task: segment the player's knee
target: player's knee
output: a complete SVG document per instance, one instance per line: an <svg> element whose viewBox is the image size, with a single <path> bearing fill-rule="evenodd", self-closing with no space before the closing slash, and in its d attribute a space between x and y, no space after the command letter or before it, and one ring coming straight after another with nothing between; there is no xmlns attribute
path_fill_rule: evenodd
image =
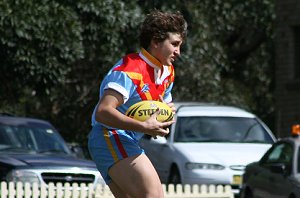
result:
<svg viewBox="0 0 300 198"><path fill-rule="evenodd" d="M162 190L160 189L156 189L154 190L150 193L148 197L151 198L163 198L164 196L164 194Z"/></svg>

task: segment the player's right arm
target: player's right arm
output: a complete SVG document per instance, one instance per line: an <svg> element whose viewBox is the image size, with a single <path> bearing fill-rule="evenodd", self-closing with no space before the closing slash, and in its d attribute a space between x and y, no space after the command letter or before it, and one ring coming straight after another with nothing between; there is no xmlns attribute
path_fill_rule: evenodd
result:
<svg viewBox="0 0 300 198"><path fill-rule="evenodd" d="M164 129L175 122L171 121L162 123L157 121L156 118L158 112L152 115L149 119L144 122L139 121L131 118L123 114L117 110L117 107L123 104L123 95L116 91L112 89L106 89L98 104L96 111L95 117L97 121L104 124L112 127L126 130L142 132L149 135L154 136L164 136L168 134L168 130Z"/></svg>

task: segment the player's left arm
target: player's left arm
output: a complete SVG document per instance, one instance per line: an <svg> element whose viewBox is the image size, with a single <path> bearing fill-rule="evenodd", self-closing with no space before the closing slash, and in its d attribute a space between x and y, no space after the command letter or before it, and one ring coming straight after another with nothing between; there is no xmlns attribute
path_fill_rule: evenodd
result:
<svg viewBox="0 0 300 198"><path fill-rule="evenodd" d="M172 101L172 96L171 91L173 87L173 81L167 88L165 91L165 92L164 96L160 96L161 103L162 102L163 102L167 104L168 104L168 105L172 110L174 114L176 111L176 109L174 103Z"/></svg>

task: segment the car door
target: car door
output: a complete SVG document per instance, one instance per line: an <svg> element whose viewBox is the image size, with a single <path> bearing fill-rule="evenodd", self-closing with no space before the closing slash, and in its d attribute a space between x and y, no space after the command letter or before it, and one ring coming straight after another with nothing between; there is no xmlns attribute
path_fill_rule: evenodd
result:
<svg viewBox="0 0 300 198"><path fill-rule="evenodd" d="M170 149L170 148L165 137L159 137L159 136L155 139L150 136L145 135L140 141L140 145L145 151L145 153L149 158L153 165L157 171L163 183L167 182L167 177L169 176L170 162L171 164L170 158L172 155Z"/></svg>
<svg viewBox="0 0 300 198"><path fill-rule="evenodd" d="M255 188L255 197L259 197L263 198L265 197L280 198L286 198L290 191L291 191L292 185L289 179L292 170L293 152L293 147L290 143L282 142L281 143L275 144L272 149L262 160L260 164L264 171L260 171L256 176L257 180Z"/></svg>

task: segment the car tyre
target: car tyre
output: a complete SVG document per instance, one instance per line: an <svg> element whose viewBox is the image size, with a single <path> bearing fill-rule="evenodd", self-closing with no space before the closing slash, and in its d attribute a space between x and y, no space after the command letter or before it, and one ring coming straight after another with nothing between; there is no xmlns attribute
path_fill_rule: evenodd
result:
<svg viewBox="0 0 300 198"><path fill-rule="evenodd" d="M298 198L293 194L292 194L288 197L291 198Z"/></svg>
<svg viewBox="0 0 300 198"><path fill-rule="evenodd" d="M243 198L253 198L253 195L250 189L248 187L245 191L244 196Z"/></svg>
<svg viewBox="0 0 300 198"><path fill-rule="evenodd" d="M181 177L177 166L173 165L171 169L170 174L168 180L168 184L172 184L176 185L177 184L181 184Z"/></svg>

